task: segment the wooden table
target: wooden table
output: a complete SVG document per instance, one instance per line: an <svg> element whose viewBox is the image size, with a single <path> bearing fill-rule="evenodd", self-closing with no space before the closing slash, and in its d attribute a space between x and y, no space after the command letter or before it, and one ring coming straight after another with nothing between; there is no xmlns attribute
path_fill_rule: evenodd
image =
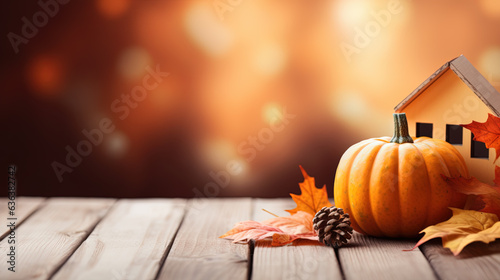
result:
<svg viewBox="0 0 500 280"><path fill-rule="evenodd" d="M261 221L271 217L263 208L280 215L289 215L282 210L294 208L292 199L255 199L247 198L225 199L127 199L18 197L16 201L15 217L17 226L14 237L16 241L15 272L8 271L7 255L11 246L8 242L11 234L7 227L1 227L0 256L0 279L174 279L378 279L500 279L500 241L488 245L476 243L466 248L459 257L454 257L448 250L441 247L439 240L426 244L419 249L408 252L402 250L411 248L417 240L396 240L373 238L356 234L348 245L337 250L303 241L297 246L271 247L267 241L254 244L235 244L217 237L229 230L236 222L250 219ZM0 219L8 225L7 200L3 197L0 201Z"/></svg>

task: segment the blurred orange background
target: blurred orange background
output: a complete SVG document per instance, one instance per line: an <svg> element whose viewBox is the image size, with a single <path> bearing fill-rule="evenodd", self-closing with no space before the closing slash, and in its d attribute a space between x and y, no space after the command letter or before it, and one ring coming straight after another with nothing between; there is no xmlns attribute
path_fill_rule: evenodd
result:
<svg viewBox="0 0 500 280"><path fill-rule="evenodd" d="M344 0L330 1L196 0L174 1L150 0L145 1L115 0L71 1L41 0L45 4L8 1L2 11L2 59L0 80L3 87L0 108L3 125L1 152L3 165L14 164L18 167L18 195L58 196L161 197L228 196L282 197L299 192L297 183L303 180L298 165L315 177L318 187L326 184L331 197L336 166L343 152L351 145L365 138L392 135L392 108L444 63L462 54L500 91L500 2L495 0L467 1L368 1ZM102 132L102 139L83 152L88 154L68 165L68 149L78 152L79 143L89 140L81 130L95 131L107 117L115 128L111 133ZM138 95L134 96L154 69L169 73Z"/></svg>

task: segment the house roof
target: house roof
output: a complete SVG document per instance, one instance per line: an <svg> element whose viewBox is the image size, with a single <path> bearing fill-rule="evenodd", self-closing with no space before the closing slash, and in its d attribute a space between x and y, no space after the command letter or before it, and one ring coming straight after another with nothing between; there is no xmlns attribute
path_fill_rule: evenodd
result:
<svg viewBox="0 0 500 280"><path fill-rule="evenodd" d="M414 100L423 92L447 70L450 69L461 79L496 116L500 117L500 94L479 72L462 54L460 56L446 63L437 70L394 108L396 112L400 112Z"/></svg>

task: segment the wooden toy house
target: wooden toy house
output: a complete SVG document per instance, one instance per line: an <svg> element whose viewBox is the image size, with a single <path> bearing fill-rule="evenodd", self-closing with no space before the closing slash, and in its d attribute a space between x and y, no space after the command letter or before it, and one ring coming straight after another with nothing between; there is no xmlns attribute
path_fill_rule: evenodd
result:
<svg viewBox="0 0 500 280"><path fill-rule="evenodd" d="M473 135L468 129L462 128L459 124L468 124L474 121L485 122L489 113L500 117L500 94L474 67L462 54L441 67L395 107L395 111L406 113L409 125L410 135L418 137L425 136L444 140L452 144L464 157L471 175L486 183L492 183L494 175L495 150L486 148L483 142L472 141Z"/></svg>

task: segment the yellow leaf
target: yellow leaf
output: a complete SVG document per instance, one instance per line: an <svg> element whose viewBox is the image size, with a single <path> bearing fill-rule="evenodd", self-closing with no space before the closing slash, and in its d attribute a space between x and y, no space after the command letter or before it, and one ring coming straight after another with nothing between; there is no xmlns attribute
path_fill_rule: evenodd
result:
<svg viewBox="0 0 500 280"><path fill-rule="evenodd" d="M329 207L333 205L328 201L328 195L326 189L326 185L320 189L316 188L314 178L309 176L300 165L300 168L304 177L304 182L298 184L301 191L301 195L291 194L292 199L296 202L297 206L295 209L289 210L285 210L293 215L299 211L303 211L309 213L314 216L320 209L324 207Z"/></svg>
<svg viewBox="0 0 500 280"><path fill-rule="evenodd" d="M472 210L465 210L454 208L450 208L453 212L453 216L448 220L433 226L429 226L420 233L425 233L424 237L419 241L413 249L417 247L431 239L441 237L443 243L443 247L450 249L455 256L459 254L463 249L464 247L473 242L480 241L480 242L489 243L500 237L500 223L497 216L495 214L480 212Z"/></svg>

